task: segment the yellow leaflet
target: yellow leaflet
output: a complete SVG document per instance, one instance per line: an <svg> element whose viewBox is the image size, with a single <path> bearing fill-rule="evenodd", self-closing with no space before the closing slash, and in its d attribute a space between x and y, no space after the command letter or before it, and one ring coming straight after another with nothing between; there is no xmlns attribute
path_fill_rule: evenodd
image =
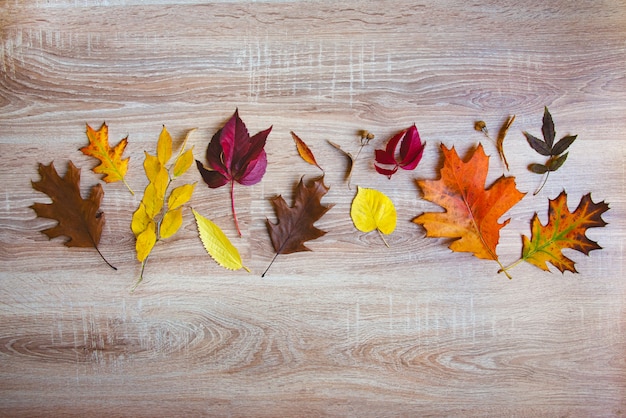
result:
<svg viewBox="0 0 626 418"><path fill-rule="evenodd" d="M358 187L356 195L352 203L350 214L356 228L360 231L367 233L376 229L382 234L391 234L395 229L397 221L397 216L395 208L392 201L385 195L379 191L372 189Z"/></svg>
<svg viewBox="0 0 626 418"><path fill-rule="evenodd" d="M222 267L232 270L237 270L243 268L250 273L248 268L243 266L240 255L238 251L217 225L194 210L192 209L197 225L200 238L208 254Z"/></svg>
<svg viewBox="0 0 626 418"><path fill-rule="evenodd" d="M187 184L177 187L173 189L169 196L168 201L168 209L171 210L175 209L186 203L191 199L195 184Z"/></svg>
<svg viewBox="0 0 626 418"><path fill-rule="evenodd" d="M131 229L136 237L148 227L148 225L152 220L147 213L145 203L141 202L137 210L133 213L131 225Z"/></svg>
<svg viewBox="0 0 626 418"><path fill-rule="evenodd" d="M149 153L144 151L145 157L143 165L145 170L146 176L150 182L154 182L159 172L163 169L163 165L159 161L157 157L149 154Z"/></svg>
<svg viewBox="0 0 626 418"><path fill-rule="evenodd" d="M163 197L158 195L156 188L154 183L149 183L144 192L144 195L142 199L142 202L145 206L147 216L151 219L154 219L160 212L163 206Z"/></svg>
<svg viewBox="0 0 626 418"><path fill-rule="evenodd" d="M168 210L165 214L162 220L160 227L160 238L165 239L170 237L178 231L182 225L183 218L182 215L182 207L175 210Z"/></svg>
<svg viewBox="0 0 626 418"><path fill-rule="evenodd" d="M174 177L177 177L183 174L190 168L192 164L194 159L192 149L193 151L193 146L192 148L184 152L178 156L176 160L174 165L173 172Z"/></svg>
<svg viewBox="0 0 626 418"><path fill-rule="evenodd" d="M157 240L156 233L156 227L154 222L150 222L147 228L141 233L137 236L136 247L137 257L138 261L143 262L149 255Z"/></svg>
<svg viewBox="0 0 626 418"><path fill-rule="evenodd" d="M156 191L158 196L162 199L164 198L168 187L170 182L169 176L167 170L163 167L159 172L153 182Z"/></svg>
<svg viewBox="0 0 626 418"><path fill-rule="evenodd" d="M164 165L168 162L171 157L172 153L172 138L167 130L164 125L159 137L157 145L157 157L159 162Z"/></svg>

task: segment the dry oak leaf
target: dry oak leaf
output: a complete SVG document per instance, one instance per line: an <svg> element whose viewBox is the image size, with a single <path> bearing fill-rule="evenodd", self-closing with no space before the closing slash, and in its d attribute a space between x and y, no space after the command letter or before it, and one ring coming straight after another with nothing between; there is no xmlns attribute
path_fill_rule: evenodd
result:
<svg viewBox="0 0 626 418"><path fill-rule="evenodd" d="M473 253L477 258L495 260L502 267L496 253L500 230L508 223L509 219L500 224L497 220L522 199L525 194L517 190L514 177L501 176L489 188L485 189L489 157L485 154L481 143L465 161L461 160L453 147L448 150L442 143L441 147L444 158L443 166L440 171L441 177L437 180L421 180L417 182L424 194L424 198L443 207L446 212L429 212L421 214L412 221L425 227L428 237L454 238L449 247L452 251Z"/></svg>
<svg viewBox="0 0 626 418"><path fill-rule="evenodd" d="M588 228L597 227L603 227L607 224L600 216L610 208L606 202L593 203L590 193L583 196L578 206L574 212L570 212L567 206L567 195L564 190L556 199L550 200L548 214L548 221L546 225L542 225L536 213L533 217L531 223L531 239L523 235L522 259L548 272L547 262L551 263L563 273L568 270L576 274L575 262L563 255L561 250L565 248L573 249L588 255L591 250L603 248L595 242L587 238L585 234Z"/></svg>
<svg viewBox="0 0 626 418"><path fill-rule="evenodd" d="M304 251L312 251L304 245L305 241L316 239L326 234L326 232L315 227L314 223L322 217L328 211L335 205L321 205L321 198L330 190L324 183L324 175L313 179L305 185L302 178L296 187L293 206L289 207L281 195L276 196L271 199L278 221L277 223L273 223L266 219L266 223L273 247L276 253L270 267L278 254L287 254ZM267 273L268 267L261 277Z"/></svg>
<svg viewBox="0 0 626 418"><path fill-rule="evenodd" d="M104 122L100 129L96 131L87 124L87 136L90 144L79 149L84 154L98 159L101 163L92 169L93 173L105 175L102 180L108 183L122 181L134 196L133 191L125 180L125 176L128 170L129 158L122 158L127 142L127 137L122 139L118 144L113 147L109 147L108 136L108 126Z"/></svg>
<svg viewBox="0 0 626 418"><path fill-rule="evenodd" d="M70 161L68 165L68 169L63 179L59 176L52 162L47 166L39 164L40 181L31 183L33 188L48 195L53 200L51 204L34 203L31 207L39 217L57 220L58 224L42 231L51 239L60 236L69 237L63 244L68 247L93 247L110 267L115 268L103 257L98 248L105 220L104 214L99 209L104 193L102 186L98 184L92 187L88 199L82 199L80 192L80 170Z"/></svg>

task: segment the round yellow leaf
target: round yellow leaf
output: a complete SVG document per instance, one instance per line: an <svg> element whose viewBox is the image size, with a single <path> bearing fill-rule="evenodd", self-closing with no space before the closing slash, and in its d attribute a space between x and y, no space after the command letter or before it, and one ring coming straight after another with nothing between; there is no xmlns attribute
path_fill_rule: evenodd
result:
<svg viewBox="0 0 626 418"><path fill-rule="evenodd" d="M378 190L358 187L356 195L352 203L350 215L356 228L360 231L367 233L377 229L384 234L391 234L395 229L397 221L397 216L394 204L389 197Z"/></svg>

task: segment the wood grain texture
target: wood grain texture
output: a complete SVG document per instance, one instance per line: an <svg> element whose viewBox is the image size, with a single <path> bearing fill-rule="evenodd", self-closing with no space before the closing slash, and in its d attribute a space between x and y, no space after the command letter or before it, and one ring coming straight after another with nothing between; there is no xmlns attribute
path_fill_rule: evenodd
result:
<svg viewBox="0 0 626 418"><path fill-rule="evenodd" d="M0 416L425 416L623 416L626 411L626 283L624 279L626 92L626 2L510 1L324 1L208 2L164 0L6 0L0 6L0 232ZM156 246L139 289L129 292L139 273L129 223L142 194L132 197L122 184L106 184L103 208L107 218L100 249L119 271L110 270L91 249L70 249L38 232L55 222L37 218L29 205L48 200L29 185L37 176L37 163L53 162L63 173L69 158L81 169L83 193L99 180L89 169L96 163L76 150L86 144L85 125L108 124L112 143L129 135L130 185L139 192L147 185L141 164L144 150L153 152L163 123L179 145L188 129L198 127L189 141L201 159L209 139L237 107L252 134L273 125L267 146L269 168L261 184L235 188L242 239L236 238L226 189L209 190L200 182L192 201L194 208L217 223L234 242L252 273L223 271L203 251L189 210L180 233ZM608 227L587 233L604 248L589 255L569 252L581 274L545 273L528 264L515 268L511 282L497 272L497 264L449 251L444 240L428 239L411 218L437 206L420 199L416 178L434 178L441 164L438 143L454 146L463 155L481 140L492 159L491 181L503 173L495 149L472 125L482 118L494 133L509 114L517 115L504 146L520 190L532 192L508 213L512 221L503 231L498 251L505 263L516 259L535 210L545 223L548 201L565 188L572 209L584 193L609 202ZM313 252L279 256L266 278L259 278L273 255L264 219L275 219L268 198L280 193L289 201L298 178L320 172L298 159L289 131L293 130L312 148L331 188L322 202L336 204L316 225L329 233L309 244ZM551 108L558 135L579 134L565 165L553 175L540 195L530 196L541 180L525 168L538 160L520 132L540 133L543 106ZM377 188L393 199L400 223L385 248L377 235L357 232L348 216L356 185ZM428 147L416 172L400 172L391 180L374 172L372 154L394 133L415 123ZM351 190L343 180L345 161L327 139L355 153L361 128L377 134L355 165ZM201 182L198 172L190 171L183 180Z"/></svg>

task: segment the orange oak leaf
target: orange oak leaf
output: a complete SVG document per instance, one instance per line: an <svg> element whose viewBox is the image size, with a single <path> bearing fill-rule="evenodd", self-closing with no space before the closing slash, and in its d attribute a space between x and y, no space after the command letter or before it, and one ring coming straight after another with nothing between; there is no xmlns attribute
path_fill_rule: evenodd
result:
<svg viewBox="0 0 626 418"><path fill-rule="evenodd" d="M567 195L564 190L557 198L549 201L548 220L545 226L541 224L537 214L533 216L531 223L531 238L523 236L522 260L532 264L545 271L549 271L547 263L551 263L563 273L567 270L576 273L575 262L563 255L561 250L565 248L573 249L588 255L591 250L602 249L596 242L588 239L585 233L588 228L597 227L603 227L607 224L600 216L610 208L604 201L597 203L592 202L590 193L583 196L578 206L574 212L570 212L567 205Z"/></svg>
<svg viewBox="0 0 626 418"><path fill-rule="evenodd" d="M52 162L49 166L39 164L40 181L31 183L33 188L48 195L53 202L48 204L40 203L34 203L31 207L39 217L57 220L58 224L43 231L50 239L65 235L68 239L63 244L68 247L94 247L106 263L111 267L115 269L104 257L99 251L98 246L105 221L104 215L99 209L104 193L102 186L98 184L92 187L88 199L83 199L80 194L80 171L70 160L67 172L62 179L58 174Z"/></svg>
<svg viewBox="0 0 626 418"><path fill-rule="evenodd" d="M500 230L509 222L509 218L502 223L497 222L507 211L521 200L525 194L517 190L514 177L501 176L489 188L485 189L489 157L485 154L481 143L465 161L461 160L454 148L447 149L442 143L441 147L444 158L443 166L440 171L440 180L421 180L417 182L423 193L425 199L442 206L445 212L429 212L421 214L412 221L424 227L428 237L454 238L449 248L456 252L471 252L478 258L494 260L500 264L496 251Z"/></svg>
<svg viewBox="0 0 626 418"><path fill-rule="evenodd" d="M279 195L271 199L278 220L276 224L266 220L267 226L276 255L270 264L270 267L278 254L289 254L304 251L311 251L303 242L315 239L325 235L326 231L321 230L314 226L315 222L335 205L321 205L321 198L330 190L324 183L324 175L311 180L305 185L302 178L296 187L293 206L289 207L283 197ZM267 273L268 267L261 277Z"/></svg>
<svg viewBox="0 0 626 418"><path fill-rule="evenodd" d="M108 126L104 122L100 129L96 131L87 124L87 136L90 144L79 149L84 154L98 159L101 163L92 169L93 173L105 175L102 180L108 183L122 181L134 196L133 191L125 180L125 176L128 170L129 158L122 158L127 142L127 137L122 139L118 144L113 147L109 147L108 136Z"/></svg>

